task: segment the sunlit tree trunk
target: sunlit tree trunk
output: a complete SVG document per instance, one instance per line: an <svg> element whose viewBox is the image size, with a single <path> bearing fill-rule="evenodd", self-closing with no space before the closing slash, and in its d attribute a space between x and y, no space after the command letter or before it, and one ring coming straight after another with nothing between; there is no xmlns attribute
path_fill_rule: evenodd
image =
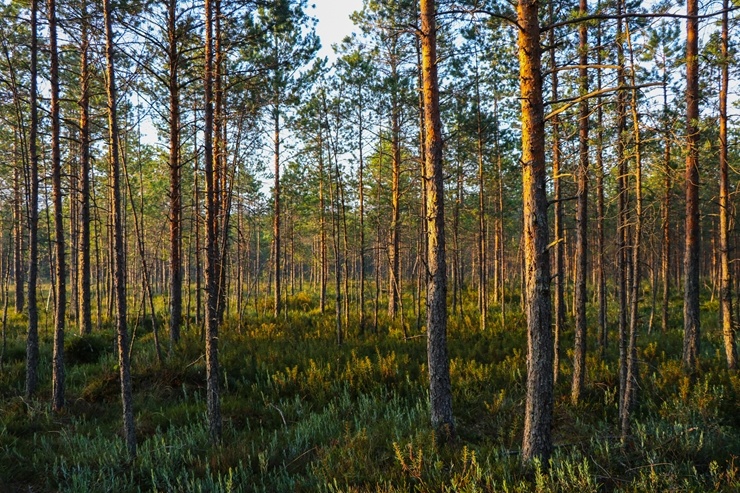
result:
<svg viewBox="0 0 740 493"><path fill-rule="evenodd" d="M722 65L720 97L720 119L719 140L720 182L719 201L721 274L721 321L728 368L733 369L737 368L737 352L733 322L732 299L732 280L730 268L729 236L730 208L730 193L728 179L728 150L727 127L727 103L729 84L728 18L729 0L723 0L721 43Z"/></svg>
<svg viewBox="0 0 740 493"><path fill-rule="evenodd" d="M537 0L520 0L517 6L518 22L518 47L520 74L521 129L522 141L524 239L523 243L527 330L527 384L522 452L522 461L527 463L537 458L546 463L552 451L551 429L553 406L553 340L551 326L550 271L548 245L548 224L546 186L544 110L542 95L540 32L538 13L539 4Z"/></svg>
<svg viewBox="0 0 740 493"><path fill-rule="evenodd" d="M422 74L426 141L425 145L426 167L424 178L427 202L427 251L428 267L427 302L427 344L432 426L447 437L454 437L455 429L452 408L452 400L446 330L447 326L447 308L446 304L447 282L445 251L444 212L444 181L442 163L442 138L439 105L439 93L437 69L435 9L435 0L420 0L421 30Z"/></svg>
<svg viewBox="0 0 740 493"><path fill-rule="evenodd" d="M564 292L565 278L564 255L563 218L561 195L560 158L561 153L559 116L555 115L552 119L552 169L554 212L554 259L555 263L554 282L554 363L554 382L557 382L559 371L560 336L564 328L565 322L565 307ZM551 67L551 88L553 101L557 101L559 96L558 87L558 75L556 57L555 28L549 30L549 36ZM554 23L554 0L548 2L550 20Z"/></svg>

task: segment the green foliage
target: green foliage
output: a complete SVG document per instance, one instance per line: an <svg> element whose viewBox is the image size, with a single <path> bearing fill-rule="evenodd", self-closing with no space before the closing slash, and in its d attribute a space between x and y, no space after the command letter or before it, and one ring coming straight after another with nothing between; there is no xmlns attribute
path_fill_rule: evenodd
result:
<svg viewBox="0 0 740 493"><path fill-rule="evenodd" d="M334 313L319 314L314 293L304 292L289 298L287 318L275 319L247 313L241 325L229 318L222 325L220 350L224 436L221 445L210 445L205 415L205 365L199 327L186 327L181 341L161 365L156 359L150 333L140 332L133 349L132 371L139 456L130 464L120 434L120 387L110 331L67 339L69 401L63 413L52 414L47 403L50 375L42 364L40 400L24 400L19 383L23 378L23 321L14 319L10 328L6 364L0 378L0 464L0 482L5 488L41 491L179 491L470 492L709 491L731 491L740 488L736 457L740 456L740 375L723 369L720 335L709 331L704 349L702 373L692 382L680 369L681 332L675 328L664 334L640 334L641 393L631 441L623 447L617 439L617 344L612 344L604 361L589 353L587 391L579 406L571 406L568 391L571 359L565 357L558 384L554 420L556 451L549 465L521 466L518 454L522 433L526 368L523 318L509 307L506 327L501 327L493 306L490 331L482 333L473 313L474 298L467 294L462 315L451 314L449 329L454 404L459 434L456 443L439 445L429 424L425 339L412 332L408 340L396 326L381 319L381 333L350 337L340 349L333 343ZM42 363L50 360L50 339L42 337Z"/></svg>

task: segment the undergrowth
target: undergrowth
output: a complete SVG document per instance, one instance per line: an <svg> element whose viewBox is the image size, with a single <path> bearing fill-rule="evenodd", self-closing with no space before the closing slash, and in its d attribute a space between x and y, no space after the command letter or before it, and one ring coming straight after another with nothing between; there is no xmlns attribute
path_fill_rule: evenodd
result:
<svg viewBox="0 0 740 493"><path fill-rule="evenodd" d="M457 440L446 445L438 444L429 423L425 340L421 332L381 319L378 333L358 334L358 320L353 320L343 346L335 345L332 313L320 314L312 297L303 293L289 304L293 309L279 320L254 314L226 320L221 329L220 352L224 437L219 445L210 445L205 414L205 368L200 327L188 326L181 341L159 364L148 324L139 325L132 358L138 458L129 463L121 436L120 388L111 332L107 329L86 337L67 335L67 406L60 414L49 411L51 342L49 332L41 333L41 390L34 400L24 400L24 320L11 318L0 384L0 491L138 492L175 491L463 492L740 491L740 375L724 370L720 334L707 313L701 372L693 382L680 369L681 331L640 335L640 392L631 441L622 446L618 434L617 350L614 335L605 361L593 351L588 356L588 389L579 405L570 404L571 354L563 350L554 411L555 452L549 464L523 468L518 455L522 436L526 370L524 320L511 305L504 328L497 313L491 312L491 330L480 332L473 306L450 318L449 338ZM565 333L561 347L572 347L572 335Z"/></svg>

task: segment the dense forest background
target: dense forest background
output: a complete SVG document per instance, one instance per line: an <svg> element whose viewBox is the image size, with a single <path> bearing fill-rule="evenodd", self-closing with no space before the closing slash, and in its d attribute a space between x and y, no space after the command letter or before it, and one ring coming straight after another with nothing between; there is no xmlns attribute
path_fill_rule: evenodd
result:
<svg viewBox="0 0 740 493"><path fill-rule="evenodd" d="M311 6L304 0L186 1L3 1L0 28L0 263L2 346L0 357L0 491L582 491L733 490L740 488L740 376L737 370L736 325L740 318L737 204L737 8L730 2L531 1L367 0L351 17L356 29L336 46L333 59L321 58Z"/></svg>

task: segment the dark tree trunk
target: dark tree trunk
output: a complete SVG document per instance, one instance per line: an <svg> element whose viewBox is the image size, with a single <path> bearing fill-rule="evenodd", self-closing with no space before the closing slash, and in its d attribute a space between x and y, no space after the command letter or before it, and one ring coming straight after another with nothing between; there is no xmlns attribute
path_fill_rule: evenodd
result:
<svg viewBox="0 0 740 493"><path fill-rule="evenodd" d="M213 147L213 62L213 9L210 0L205 1L205 65L204 88L205 102L204 161L206 188L206 228L207 232L206 255L206 332L205 336L207 395L207 412L211 442L220 441L222 429L220 404L218 352L218 304L219 274L217 270L218 256L218 229L217 204L218 198L215 192L214 156Z"/></svg>
<svg viewBox="0 0 740 493"><path fill-rule="evenodd" d="M180 187L181 177L181 166L179 160L180 136L179 132L180 116L178 67L179 63L179 52L177 46L176 19L176 0L168 0L167 5L168 60L169 68L168 86L169 96L169 162L170 184L170 260L170 318L169 323L170 343L173 347L179 340L182 321L182 280L183 276L182 261L182 196Z"/></svg>
<svg viewBox="0 0 740 493"><path fill-rule="evenodd" d="M38 203L39 187L37 142L38 134L37 78L38 60L38 0L32 0L31 7L31 42L30 105L31 117L29 137L30 177L29 204L29 257L28 284L28 301L29 311L28 330L26 350L26 397L34 396L38 382L38 366L39 362L38 329L37 286L38 262Z"/></svg>
<svg viewBox="0 0 740 493"><path fill-rule="evenodd" d="M687 15L686 62L686 145L687 149L685 187L686 204L685 225L684 278L684 335L682 359L684 370L690 373L696 371L700 347L699 295L700 259L699 185L699 77L698 73L699 65L698 39L699 23L697 16L699 11L698 0L687 0Z"/></svg>
<svg viewBox="0 0 740 493"><path fill-rule="evenodd" d="M90 219L90 124L89 120L90 106L90 90L89 86L90 78L88 57L89 49L89 29L87 15L87 1L83 0L82 5L82 31L80 61L80 79L81 93L79 105L80 109L80 144L79 213L79 245L78 262L79 328L80 334L88 334L92 332L91 300Z"/></svg>

